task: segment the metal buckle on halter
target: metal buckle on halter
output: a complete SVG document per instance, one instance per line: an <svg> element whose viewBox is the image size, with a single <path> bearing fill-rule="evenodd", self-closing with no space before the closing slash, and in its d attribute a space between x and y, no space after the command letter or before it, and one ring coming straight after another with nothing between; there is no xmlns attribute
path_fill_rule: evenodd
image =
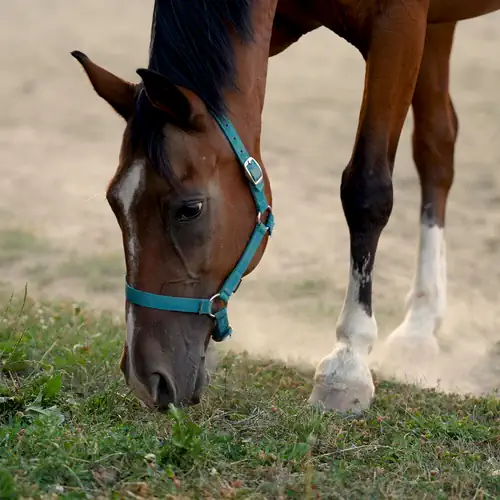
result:
<svg viewBox="0 0 500 500"><path fill-rule="evenodd" d="M252 183L256 186L263 182L263 172L261 167L257 161L252 157L250 157L244 162L243 167L248 178ZM257 179L252 172L249 167L252 163L258 170L258 174Z"/></svg>

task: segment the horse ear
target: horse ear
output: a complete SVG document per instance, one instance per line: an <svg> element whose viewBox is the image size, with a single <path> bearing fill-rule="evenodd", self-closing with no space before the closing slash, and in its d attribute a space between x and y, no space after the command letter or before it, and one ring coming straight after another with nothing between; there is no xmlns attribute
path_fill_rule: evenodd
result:
<svg viewBox="0 0 500 500"><path fill-rule="evenodd" d="M86 55L79 51L74 51L70 53L82 66L86 73L96 93L102 98L121 116L127 121L132 114L134 107L135 94L137 85L126 81L118 77L91 61Z"/></svg>
<svg viewBox="0 0 500 500"><path fill-rule="evenodd" d="M137 70L137 74L141 77L147 97L153 106L167 115L174 124L186 129L193 129L200 130L204 129L206 109L200 98L193 92L183 87L174 84L162 75L152 70L142 68Z"/></svg>

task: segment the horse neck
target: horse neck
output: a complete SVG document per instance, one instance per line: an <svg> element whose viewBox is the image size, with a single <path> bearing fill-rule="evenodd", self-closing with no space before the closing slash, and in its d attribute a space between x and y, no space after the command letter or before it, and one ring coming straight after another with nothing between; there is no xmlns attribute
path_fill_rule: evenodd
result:
<svg viewBox="0 0 500 500"><path fill-rule="evenodd" d="M225 101L233 123L247 146L251 148L254 155L260 156L261 117L264 104L270 44L274 17L278 0L254 0L252 14L253 40L245 43L235 39L234 48L237 76L236 80L237 90L226 92Z"/></svg>

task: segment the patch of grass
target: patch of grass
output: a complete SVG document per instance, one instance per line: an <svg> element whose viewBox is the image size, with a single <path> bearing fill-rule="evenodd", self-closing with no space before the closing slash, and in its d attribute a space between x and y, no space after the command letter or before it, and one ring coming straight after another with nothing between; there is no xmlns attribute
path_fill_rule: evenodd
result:
<svg viewBox="0 0 500 500"><path fill-rule="evenodd" d="M19 229L6 229L0 231L0 266L10 265L34 254L46 253L50 250L50 246L48 242L29 232Z"/></svg>
<svg viewBox="0 0 500 500"><path fill-rule="evenodd" d="M84 279L87 287L90 291L99 292L106 292L113 291L123 283L125 268L123 254L104 254L85 257L75 256L68 260L60 266L59 272L63 277L72 278Z"/></svg>
<svg viewBox="0 0 500 500"><path fill-rule="evenodd" d="M246 355L225 355L200 406L159 415L145 410L127 390L118 369L124 326L108 315L95 315L75 305L33 303L29 301L8 304L0 320L0 498L246 498L250 499L305 498L444 498L500 498L500 402L494 398L463 398L386 382L379 383L373 407L361 418L348 418L333 414L322 414L306 404L313 375L272 361L255 360Z"/></svg>

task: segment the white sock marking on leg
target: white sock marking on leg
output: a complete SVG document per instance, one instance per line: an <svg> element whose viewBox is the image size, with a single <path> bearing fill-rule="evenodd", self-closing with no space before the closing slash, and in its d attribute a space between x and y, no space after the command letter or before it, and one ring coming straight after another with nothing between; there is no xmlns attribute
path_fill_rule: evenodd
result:
<svg viewBox="0 0 500 500"><path fill-rule="evenodd" d="M407 312L405 320L408 328L407 333L417 335L433 335L439 327L443 318L446 307L446 262L444 230L436 225L431 226L423 222L420 228L419 253L417 261L417 266L411 291L408 297L406 308Z"/></svg>
<svg viewBox="0 0 500 500"><path fill-rule="evenodd" d="M377 325L374 317L369 315L365 308L359 301L359 294L361 286L371 279L371 275L364 270L356 271L351 261L349 285L347 289L344 304L337 325L337 342L332 352L320 361L316 369L314 381L314 388L309 400L313 403L321 403L326 409L336 409L342 411L350 410L359 411L369 406L374 394L374 386L369 366L368 356L377 337Z"/></svg>
<svg viewBox="0 0 500 500"><path fill-rule="evenodd" d="M374 316L370 316L359 301L359 295L360 287L367 281L371 279L371 275L366 273L364 269L360 272L354 269L353 263L351 262L349 282L345 298L344 304L337 323L337 333L338 341L351 347L357 354L366 355L370 352L377 337L377 325Z"/></svg>
<svg viewBox="0 0 500 500"><path fill-rule="evenodd" d="M133 214L134 205L144 188L143 184L144 170L145 166L143 160L138 160L133 163L117 187L117 197L123 211L124 221L128 237L126 242L127 258L129 269L129 279L133 285L137 274L139 255L139 244L137 236L136 220Z"/></svg>

